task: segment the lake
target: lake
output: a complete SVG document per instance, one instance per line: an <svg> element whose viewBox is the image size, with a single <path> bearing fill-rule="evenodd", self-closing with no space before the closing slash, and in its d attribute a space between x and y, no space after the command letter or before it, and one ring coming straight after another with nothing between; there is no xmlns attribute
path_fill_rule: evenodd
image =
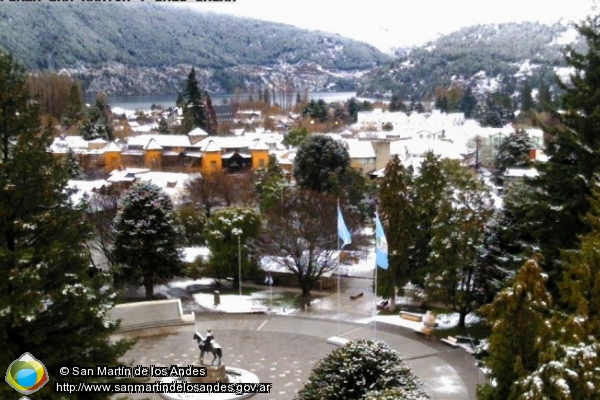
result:
<svg viewBox="0 0 600 400"><path fill-rule="evenodd" d="M166 108L174 106L178 94L164 94L162 95L143 95L121 96L108 96L107 99L109 105L113 108L117 107L130 110L149 110L153 104L160 105ZM352 97L356 97L356 92L308 92L309 99L322 99L326 102L344 102ZM223 99L227 99L228 101L234 97L234 94L212 93L211 97L213 105L220 105ZM94 97L86 98L86 102L90 104L94 103ZM365 100L360 97L360 101Z"/></svg>

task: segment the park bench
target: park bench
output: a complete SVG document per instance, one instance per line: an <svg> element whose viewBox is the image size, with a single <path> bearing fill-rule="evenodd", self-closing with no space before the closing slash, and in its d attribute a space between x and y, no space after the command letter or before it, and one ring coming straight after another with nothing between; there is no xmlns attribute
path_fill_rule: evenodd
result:
<svg viewBox="0 0 600 400"><path fill-rule="evenodd" d="M422 322L423 315L422 314L412 313L404 311L401 311L400 314L400 318L416 322Z"/></svg>
<svg viewBox="0 0 600 400"><path fill-rule="evenodd" d="M176 325L188 323L194 320L194 317L188 316L184 316L180 299L171 299L167 300L149 301L142 302L122 304L116 306L109 311L109 316L111 320L121 320L121 324L119 330L120 332L157 327Z"/></svg>
<svg viewBox="0 0 600 400"><path fill-rule="evenodd" d="M364 293L360 292L362 293L360 293L356 295L350 296L351 301L352 300L355 300L361 297L363 297Z"/></svg>
<svg viewBox="0 0 600 400"><path fill-rule="evenodd" d="M423 327L415 328L414 329L415 333L417 333L423 335L428 339L431 339L432 337L433 329L429 327L425 326L421 326Z"/></svg>
<svg viewBox="0 0 600 400"><path fill-rule="evenodd" d="M458 342L457 338L450 336L449 336L445 339L441 339L441 341L442 341L449 345L453 347L458 347Z"/></svg>

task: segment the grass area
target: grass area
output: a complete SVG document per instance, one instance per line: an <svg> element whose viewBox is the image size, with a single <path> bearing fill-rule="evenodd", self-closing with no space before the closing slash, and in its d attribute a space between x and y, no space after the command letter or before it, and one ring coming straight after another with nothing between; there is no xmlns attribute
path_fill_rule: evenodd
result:
<svg viewBox="0 0 600 400"><path fill-rule="evenodd" d="M484 339L489 337L491 332L490 328L489 328L484 321L472 324L470 326L463 328L457 326L446 329L434 329L433 333L436 337L441 338L445 338L449 336L458 337L456 336L470 337L474 339Z"/></svg>

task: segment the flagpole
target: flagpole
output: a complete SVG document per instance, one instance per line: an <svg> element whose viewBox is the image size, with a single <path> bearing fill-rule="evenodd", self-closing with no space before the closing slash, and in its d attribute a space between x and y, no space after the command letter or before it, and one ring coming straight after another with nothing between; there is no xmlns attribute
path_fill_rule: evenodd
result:
<svg viewBox="0 0 600 400"><path fill-rule="evenodd" d="M378 268L377 263L377 257L376 259L375 265L374 282L374 295L373 326L373 340L375 341L377 336L377 332L376 328L377 320L376 321L377 313L377 286L378 282L377 277L377 272ZM377 247L377 242L376 245Z"/></svg>
<svg viewBox="0 0 600 400"><path fill-rule="evenodd" d="M340 310L340 245L339 228L338 230L338 234L336 235L337 239L338 260L337 275L337 335L339 338L340 334L340 317L341 319ZM340 209L339 202L339 197L337 200L337 205L338 213Z"/></svg>

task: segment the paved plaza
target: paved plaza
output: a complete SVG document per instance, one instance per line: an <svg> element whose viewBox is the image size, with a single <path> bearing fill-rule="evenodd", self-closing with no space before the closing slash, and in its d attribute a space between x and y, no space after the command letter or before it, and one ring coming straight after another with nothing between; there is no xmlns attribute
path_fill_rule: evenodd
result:
<svg viewBox="0 0 600 400"><path fill-rule="evenodd" d="M330 353L336 346L327 343L326 338L339 335L347 339L370 338L374 336L373 326L342 321L327 320L316 310L293 316L258 315L203 313L197 315L195 327L191 325L150 329L131 333L131 335L143 335L134 349L126 354L123 361L136 365L188 365L197 361L199 352L196 342L192 339L194 328L204 333L208 327L212 328L217 342L223 347L223 363L228 366L243 368L256 374L262 383L274 383L271 394L257 394L251 398L258 400L291 400L306 381L315 362ZM475 399L475 386L484 379L474 364L474 359L462 349L455 349L434 341L428 340L405 328L377 323L376 340L382 340L398 352L423 380L425 389L434 400L460 400ZM161 399L160 395L129 395L133 399ZM320 319L311 317L321 315Z"/></svg>

